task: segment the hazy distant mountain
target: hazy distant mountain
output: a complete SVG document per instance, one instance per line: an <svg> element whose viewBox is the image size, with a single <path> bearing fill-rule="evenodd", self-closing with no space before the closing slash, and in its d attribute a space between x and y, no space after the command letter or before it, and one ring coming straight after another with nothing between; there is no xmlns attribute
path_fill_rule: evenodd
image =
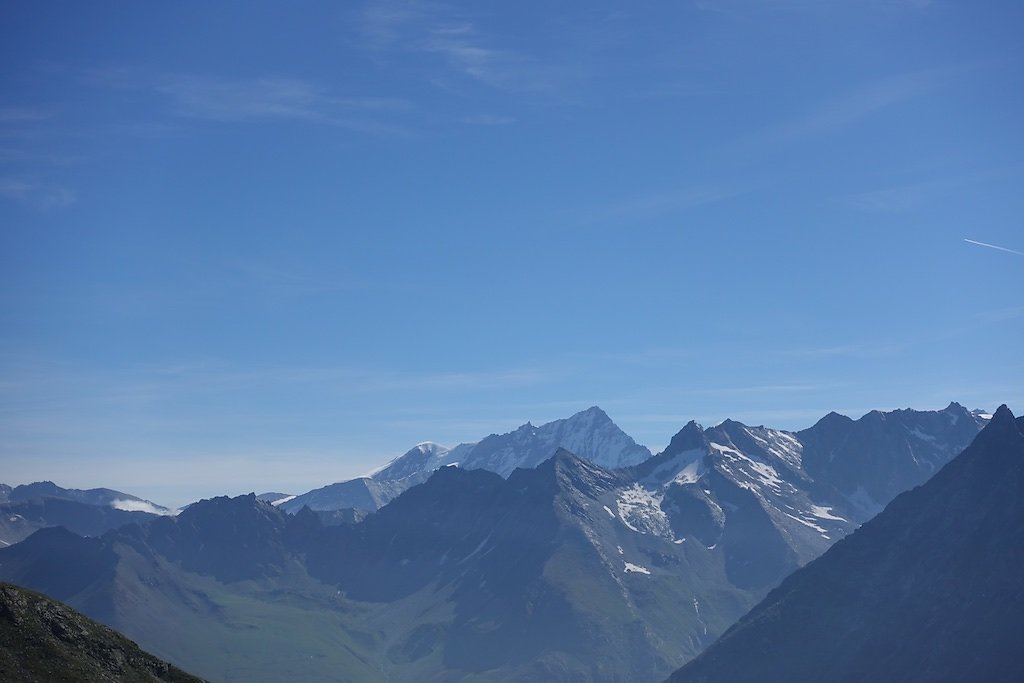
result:
<svg viewBox="0 0 1024 683"><path fill-rule="evenodd" d="M169 514L171 510L135 496L111 489L99 488L85 490L61 488L49 480L14 487L7 496L9 502L21 502L40 499L55 499L68 500L95 506L107 506L126 511L141 511L156 514Z"/></svg>
<svg viewBox="0 0 1024 683"><path fill-rule="evenodd" d="M486 469L506 477L517 468L532 468L552 456L557 449L563 448L608 469L638 464L651 456L650 451L627 435L598 407L592 407L570 417L537 426L528 423L509 433L500 435L492 434L479 442L462 444L451 449L429 442L419 444L370 476L329 485L299 496L283 504L282 509L295 513L305 505L314 510L349 508L372 511L380 508L409 487L424 482L437 468L453 465L466 469Z"/></svg>
<svg viewBox="0 0 1024 683"><path fill-rule="evenodd" d="M362 477L325 486L294 497L280 504L280 508L290 513L294 513L306 506L315 511L329 511L341 509L354 509L364 511L374 511L385 505L406 489L429 478L429 473L424 473L417 478L400 482L380 481L371 477Z"/></svg>
<svg viewBox="0 0 1024 683"><path fill-rule="evenodd" d="M0 504L0 547L17 543L38 529L53 526L63 526L83 536L98 536L113 528L135 522L139 522L158 515L171 513L168 509L132 495L109 489L66 489L47 481L14 487L4 486L0 490L3 500Z"/></svg>
<svg viewBox="0 0 1024 683"><path fill-rule="evenodd" d="M139 523L158 516L147 512L119 510L108 506L94 505L58 498L38 498L20 502L0 503L0 546L12 545L26 538L40 528L62 526L82 536L99 536L109 530L131 523Z"/></svg>
<svg viewBox="0 0 1024 683"><path fill-rule="evenodd" d="M706 652L671 677L672 683L771 681L922 681L1024 681L1024 661L1020 649L1024 639L1024 572L1024 418L1016 420L1004 405L969 447L922 486L897 497L882 513L785 581Z"/></svg>

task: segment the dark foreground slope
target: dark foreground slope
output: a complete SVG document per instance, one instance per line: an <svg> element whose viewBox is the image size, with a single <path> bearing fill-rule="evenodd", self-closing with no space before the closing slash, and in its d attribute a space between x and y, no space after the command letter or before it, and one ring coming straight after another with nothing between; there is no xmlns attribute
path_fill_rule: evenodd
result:
<svg viewBox="0 0 1024 683"><path fill-rule="evenodd" d="M91 620L65 605L38 594L10 584L0 584L0 681L94 681L143 682L162 681L188 683L201 681L141 650L136 644L114 631Z"/></svg>
<svg viewBox="0 0 1024 683"><path fill-rule="evenodd" d="M1024 681L1024 571L1024 418L1016 420L1004 405L970 446L925 484L896 498L881 514L784 582L708 650L671 676L671 683L770 681Z"/></svg>

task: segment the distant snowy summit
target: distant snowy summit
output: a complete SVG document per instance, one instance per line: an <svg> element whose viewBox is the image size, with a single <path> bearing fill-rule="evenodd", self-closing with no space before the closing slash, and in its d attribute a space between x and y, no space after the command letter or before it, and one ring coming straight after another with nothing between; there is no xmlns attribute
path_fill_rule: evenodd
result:
<svg viewBox="0 0 1024 683"><path fill-rule="evenodd" d="M478 442L460 444L450 449L432 442L422 442L369 476L329 485L309 492L281 504L282 509L294 513L306 505L315 510L331 510L351 507L366 510L376 510L410 487L423 482L440 467L456 465L464 469L486 469L506 477L519 468L532 468L549 458L561 447L610 470L638 464L650 458L652 453L620 429L601 408L594 406L567 418L536 426L528 422L510 433L490 435Z"/></svg>
<svg viewBox="0 0 1024 683"><path fill-rule="evenodd" d="M639 445L618 427L601 408L594 406L567 418L536 426L528 422L511 432L501 435L493 434L476 443L461 444L450 450L429 442L421 444L393 461L373 475L378 480L396 481L417 473L433 471L442 466L457 465L465 469L486 469L506 477L518 468L532 468L549 458L561 447L607 469L614 469L637 464L651 457L651 453L646 447Z"/></svg>

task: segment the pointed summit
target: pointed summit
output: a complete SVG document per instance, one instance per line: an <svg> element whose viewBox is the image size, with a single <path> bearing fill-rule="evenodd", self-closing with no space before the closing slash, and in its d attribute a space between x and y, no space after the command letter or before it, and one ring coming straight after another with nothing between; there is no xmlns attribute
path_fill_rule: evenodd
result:
<svg viewBox="0 0 1024 683"><path fill-rule="evenodd" d="M595 405L577 413L569 418L570 421L579 418L586 418L591 420L596 423L601 422L608 423L613 421L603 409Z"/></svg>
<svg viewBox="0 0 1024 683"><path fill-rule="evenodd" d="M695 421L691 420L678 432L673 436L669 444L662 453L668 455L674 455L681 452L705 447L707 441L705 437L703 427Z"/></svg>
<svg viewBox="0 0 1024 683"><path fill-rule="evenodd" d="M975 443L981 443L988 444L1020 436L1022 433L1015 417L1006 404L1002 404L995 412L976 438Z"/></svg>

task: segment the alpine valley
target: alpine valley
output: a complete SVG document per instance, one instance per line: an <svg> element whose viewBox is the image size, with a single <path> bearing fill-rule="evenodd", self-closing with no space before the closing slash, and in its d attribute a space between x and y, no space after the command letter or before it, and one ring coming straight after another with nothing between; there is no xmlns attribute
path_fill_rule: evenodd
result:
<svg viewBox="0 0 1024 683"><path fill-rule="evenodd" d="M941 471L952 496L957 483L945 466L970 444L991 418L953 403L943 410L872 412L857 420L831 413L806 430L792 432L726 421L710 428L690 422L656 456L637 444L596 407L547 425L530 426L448 449L427 441L368 476L294 496L280 493L200 500L175 515L129 496L50 495L52 484L27 497L5 486L4 519L21 529L0 552L0 578L51 596L124 633L157 656L211 681L658 681L695 657L787 579L782 590L867 533L871 525L812 562L885 508L917 500L928 487L900 496ZM95 524L74 526L56 501L94 508ZM136 516L114 519L113 511Z"/></svg>

